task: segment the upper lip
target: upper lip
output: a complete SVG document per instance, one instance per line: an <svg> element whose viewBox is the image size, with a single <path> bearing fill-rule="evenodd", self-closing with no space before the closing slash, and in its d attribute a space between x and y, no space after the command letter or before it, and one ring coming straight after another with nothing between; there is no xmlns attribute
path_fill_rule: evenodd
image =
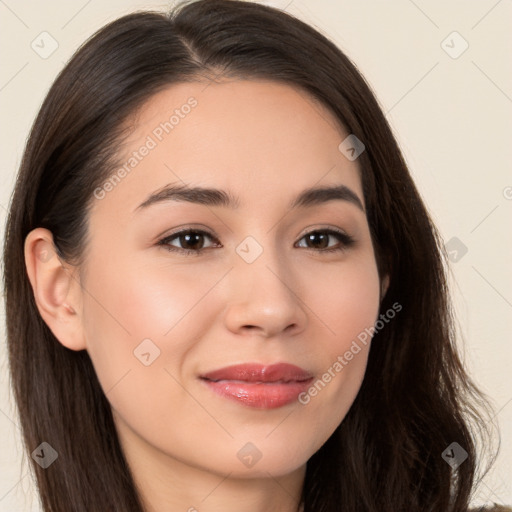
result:
<svg viewBox="0 0 512 512"><path fill-rule="evenodd" d="M204 379L215 381L224 380L235 380L249 382L280 382L305 381L311 379L312 375L307 371L297 366L286 363L278 363L270 365L265 365L257 363L247 363L222 368L203 374L200 377Z"/></svg>

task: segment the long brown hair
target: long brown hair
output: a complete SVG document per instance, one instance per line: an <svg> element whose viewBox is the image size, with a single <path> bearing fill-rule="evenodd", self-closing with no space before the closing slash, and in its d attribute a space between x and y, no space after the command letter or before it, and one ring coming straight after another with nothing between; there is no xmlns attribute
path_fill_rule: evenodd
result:
<svg viewBox="0 0 512 512"><path fill-rule="evenodd" d="M250 2L233 0L200 0L180 4L169 13L142 12L126 15L101 29L75 53L53 84L36 119L26 145L9 212L4 250L6 310L10 372L26 448L29 453L46 440L59 454L58 460L45 470L30 458L45 512L143 511L143 507L119 442L108 401L100 386L87 351L71 351L58 342L39 314L25 268L24 239L33 228L44 227L53 233L57 254L64 262L83 263L88 233L88 213L95 189L111 176L126 120L158 91L173 84L220 76L273 80L300 88L324 104L367 148L359 157L367 216L380 274L389 273L392 281L380 307L383 312L401 303L401 313L374 335L363 385L346 417L325 444L308 461L303 493L305 512L331 512L466 511L478 475L477 441L487 433L480 406L486 401L469 378L455 347L455 332L446 279L446 260L441 240L413 182L393 134L369 86L345 54L316 30L283 11ZM467 459L454 471L442 454L454 441L468 453Z"/></svg>

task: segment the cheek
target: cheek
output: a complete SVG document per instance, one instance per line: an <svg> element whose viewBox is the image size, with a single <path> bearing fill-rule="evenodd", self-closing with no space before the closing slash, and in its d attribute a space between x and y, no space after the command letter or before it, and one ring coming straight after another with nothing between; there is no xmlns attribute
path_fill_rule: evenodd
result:
<svg viewBox="0 0 512 512"><path fill-rule="evenodd" d="M156 267L152 269L117 260L115 266L99 265L92 278L88 280L86 287L89 293L85 297L84 314L91 350L108 349L113 352L126 352L130 354L145 339L151 339L158 345L174 336L175 331L181 330L195 312L194 307L215 283L215 279L195 279L197 275L179 273L179 271Z"/></svg>
<svg viewBox="0 0 512 512"><path fill-rule="evenodd" d="M346 265L330 266L312 276L306 288L315 291L308 294L310 303L315 303L311 307L325 328L325 336L319 340L325 342L323 346L323 353L334 355L349 347L350 341L366 328L373 326L378 314L380 283L375 261L370 255L364 255L359 259L355 260Z"/></svg>
<svg viewBox="0 0 512 512"><path fill-rule="evenodd" d="M161 404L169 401L170 396L177 408L187 396L173 378L183 382L184 363L188 355L206 335L215 317L216 302L204 300L219 278L219 272L195 272L165 265L140 265L135 258L123 260L119 255L109 261L98 257L95 266L92 257L90 265L96 271L89 277L85 287L88 292L84 296L84 322L88 351L103 390L114 409L130 411L132 419L158 417L162 410ZM204 422L206 418L202 417L198 421Z"/></svg>
<svg viewBox="0 0 512 512"><path fill-rule="evenodd" d="M358 392L364 377L370 346L372 329L378 317L380 281L374 260L370 257L361 259L348 266L341 266L323 277L325 284L322 288L322 293L311 294L309 300L313 311L318 311L318 323L323 325L322 334L315 338L315 354L321 370L308 390L299 398L299 402L309 410L309 415L315 417L321 429L328 434L333 432L346 415ZM319 290L319 281L316 281L316 289Z"/></svg>

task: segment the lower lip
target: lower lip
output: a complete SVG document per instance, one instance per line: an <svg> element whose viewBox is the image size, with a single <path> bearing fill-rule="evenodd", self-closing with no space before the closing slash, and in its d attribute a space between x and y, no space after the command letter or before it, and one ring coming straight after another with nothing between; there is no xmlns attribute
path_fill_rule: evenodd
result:
<svg viewBox="0 0 512 512"><path fill-rule="evenodd" d="M299 394L308 388L313 378L299 382L295 381L286 383L282 382L267 383L224 380L216 381L211 381L206 379L202 379L210 389L216 393L229 399L231 399L250 407L262 409L272 409L284 406L296 400Z"/></svg>

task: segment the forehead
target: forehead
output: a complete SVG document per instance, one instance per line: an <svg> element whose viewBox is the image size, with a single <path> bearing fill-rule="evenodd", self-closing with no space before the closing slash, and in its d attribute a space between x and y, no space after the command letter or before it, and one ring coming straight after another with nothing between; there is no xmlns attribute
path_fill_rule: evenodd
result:
<svg viewBox="0 0 512 512"><path fill-rule="evenodd" d="M349 135L331 112L308 94L300 89L279 82L246 80L225 80L219 83L197 82L175 84L151 97L130 121L131 133L118 150L118 166L112 172L112 184L98 208L112 206L119 210L133 211L148 194L170 183L191 184L225 189L240 197L242 208L247 200L264 209L269 200L289 203L289 198L306 188L316 185L345 184L362 197L362 193L357 162L348 160L337 147Z"/></svg>

